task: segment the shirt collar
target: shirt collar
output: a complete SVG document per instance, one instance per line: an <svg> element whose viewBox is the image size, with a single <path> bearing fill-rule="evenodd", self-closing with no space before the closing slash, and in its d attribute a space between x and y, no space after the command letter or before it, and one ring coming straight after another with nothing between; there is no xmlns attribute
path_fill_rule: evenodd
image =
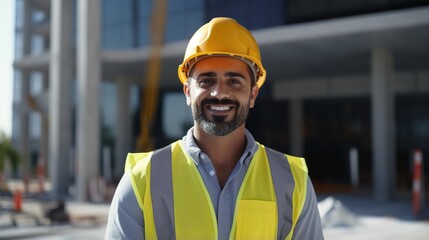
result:
<svg viewBox="0 0 429 240"><path fill-rule="evenodd" d="M187 133L182 139L185 150L192 159L197 166L200 162L200 158L202 154L205 154L199 147L196 143L196 142L193 136L193 127L189 129ZM239 160L241 164L248 164L257 150L258 150L258 145L254 139L251 133L246 129L245 130L245 135L247 142L247 143L246 147L242 155Z"/></svg>

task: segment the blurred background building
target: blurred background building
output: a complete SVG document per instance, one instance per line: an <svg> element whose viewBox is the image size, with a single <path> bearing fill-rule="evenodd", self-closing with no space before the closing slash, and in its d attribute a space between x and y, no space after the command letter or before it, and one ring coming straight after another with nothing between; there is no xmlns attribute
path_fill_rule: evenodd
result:
<svg viewBox="0 0 429 240"><path fill-rule="evenodd" d="M251 112L247 125L257 140L280 151L296 155L305 156L316 190L329 186L339 189L349 186L372 190L375 198L383 201L402 193L411 194L413 150L419 149L423 152L426 173L428 172L429 144L429 0L370 0L366 1L308 0L172 0L164 5L162 0L16 0L15 62L12 141L22 154L19 176L33 176L45 172L52 184L52 192L57 195L77 194L78 199L88 198L88 182L92 177L103 176L109 182L116 182L122 175L127 152L138 150L140 134L147 130L153 147L161 147L183 136L193 122L190 110L186 105L177 71L189 38L202 25L217 15L232 17L253 32L261 48L263 62L268 74L255 108ZM152 77L158 84L151 87L144 84L149 77L148 72L156 72ZM145 118L145 108L155 106L154 117ZM349 156L357 154L357 168ZM156 64L160 63L159 75L151 63ZM157 41L165 44L156 52ZM144 100L148 88L152 94Z"/></svg>

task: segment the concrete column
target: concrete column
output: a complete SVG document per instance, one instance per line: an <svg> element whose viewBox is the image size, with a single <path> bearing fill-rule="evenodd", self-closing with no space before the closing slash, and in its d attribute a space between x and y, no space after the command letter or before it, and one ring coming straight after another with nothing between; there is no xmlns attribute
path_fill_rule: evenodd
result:
<svg viewBox="0 0 429 240"><path fill-rule="evenodd" d="M21 160L19 167L19 173L18 173L20 177L28 176L30 173L30 150L29 127L29 109L27 101L27 95L29 94L30 72L22 69L21 74L21 97L20 120L20 124L19 148ZM31 51L31 30L32 32L31 13L32 5L31 1L24 1L23 12L22 45L22 58L28 57Z"/></svg>
<svg viewBox="0 0 429 240"><path fill-rule="evenodd" d="M389 49L380 48L372 49L371 68L371 95L372 117L372 137L373 159L373 188L375 200L384 201L388 200L392 192L394 184L395 161L394 146L394 129L393 124L394 120L393 105L393 98L391 85L393 76L393 58Z"/></svg>
<svg viewBox="0 0 429 240"><path fill-rule="evenodd" d="M88 185L91 178L99 175L100 149L100 106L99 102L100 78L100 26L100 9L101 7L100 0L78 0L77 5L77 33L78 37L77 46L77 117L77 170L77 196L79 200L88 200L89 194Z"/></svg>
<svg viewBox="0 0 429 240"><path fill-rule="evenodd" d="M289 129L292 154L299 156L303 155L303 135L302 131L303 127L303 116L302 103L302 99L301 99L294 98L290 100L290 131Z"/></svg>
<svg viewBox="0 0 429 240"><path fill-rule="evenodd" d="M19 171L19 176L22 177L28 176L30 173L30 149L29 126L29 107L27 101L27 97L29 93L29 89L30 73L27 71L21 71L21 94L20 117L20 122L19 147L20 157L21 159Z"/></svg>
<svg viewBox="0 0 429 240"><path fill-rule="evenodd" d="M49 123L49 177L51 181L53 194L61 196L67 195L71 179L68 168L70 160L69 157L69 150L71 146L71 105L72 55L71 43L72 25L72 0L58 0L51 3L51 47L50 52L51 56L50 61L50 90L49 113L50 122Z"/></svg>
<svg viewBox="0 0 429 240"><path fill-rule="evenodd" d="M22 42L23 40L23 48L22 50L23 58L29 56L31 52L31 48L32 22L32 18L31 20L32 14L31 15L32 9L32 1L23 1L24 7L23 18L23 27L22 31L23 37Z"/></svg>
<svg viewBox="0 0 429 240"><path fill-rule="evenodd" d="M114 166L114 176L118 177L122 176L124 170L124 166L127 153L131 150L131 126L130 105L129 101L130 89L130 85L126 78L118 78L116 84L117 82L117 100L116 137L116 146Z"/></svg>
<svg viewBox="0 0 429 240"><path fill-rule="evenodd" d="M44 171L45 175L46 173L46 164L49 157L49 147L48 143L49 135L49 115L47 114L51 113L47 111L48 107L49 106L41 106L43 107L43 111L41 113L41 130L40 149L40 153L38 161L39 166L37 167L42 167ZM43 72L43 95L45 98L47 94L50 93L48 89L48 84L49 78L47 72ZM44 101L44 103L48 103L48 101Z"/></svg>
<svg viewBox="0 0 429 240"><path fill-rule="evenodd" d="M49 106L46 106L48 103L49 105L48 97L50 93L49 88L50 83L49 85L50 78L49 73L48 71L44 71L43 74L43 94L45 99L44 103L46 103L44 111L43 113L42 124L42 132L41 153L45 162L45 166L49 156L49 125Z"/></svg>

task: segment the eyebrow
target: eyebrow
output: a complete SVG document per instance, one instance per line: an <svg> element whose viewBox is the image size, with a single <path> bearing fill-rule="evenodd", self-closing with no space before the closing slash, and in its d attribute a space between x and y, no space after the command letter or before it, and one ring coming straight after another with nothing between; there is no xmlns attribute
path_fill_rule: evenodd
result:
<svg viewBox="0 0 429 240"><path fill-rule="evenodd" d="M239 77L245 79L246 79L245 76L239 73L235 72L228 72L223 75L226 77Z"/></svg>
<svg viewBox="0 0 429 240"><path fill-rule="evenodd" d="M204 72L200 74L198 74L197 78L204 77L215 77L217 74L214 72Z"/></svg>
<svg viewBox="0 0 429 240"><path fill-rule="evenodd" d="M245 79L246 79L244 75L240 73L234 72L227 72L223 75L226 77L239 77ZM198 78L203 77L214 77L218 75L214 72L204 72L200 74L196 77Z"/></svg>

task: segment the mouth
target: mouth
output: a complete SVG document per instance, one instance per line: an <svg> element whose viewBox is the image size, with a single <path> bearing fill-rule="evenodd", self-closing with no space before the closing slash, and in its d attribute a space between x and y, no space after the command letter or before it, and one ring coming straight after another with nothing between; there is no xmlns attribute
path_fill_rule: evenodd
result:
<svg viewBox="0 0 429 240"><path fill-rule="evenodd" d="M208 109L215 112L226 112L230 111L233 107L234 106L228 105L210 105L206 107L208 108Z"/></svg>
<svg viewBox="0 0 429 240"><path fill-rule="evenodd" d="M230 114L234 111L234 109L238 108L238 103L235 101L228 99L224 99L220 100L216 99L204 99L201 103L207 114L214 116L223 116L225 117Z"/></svg>

